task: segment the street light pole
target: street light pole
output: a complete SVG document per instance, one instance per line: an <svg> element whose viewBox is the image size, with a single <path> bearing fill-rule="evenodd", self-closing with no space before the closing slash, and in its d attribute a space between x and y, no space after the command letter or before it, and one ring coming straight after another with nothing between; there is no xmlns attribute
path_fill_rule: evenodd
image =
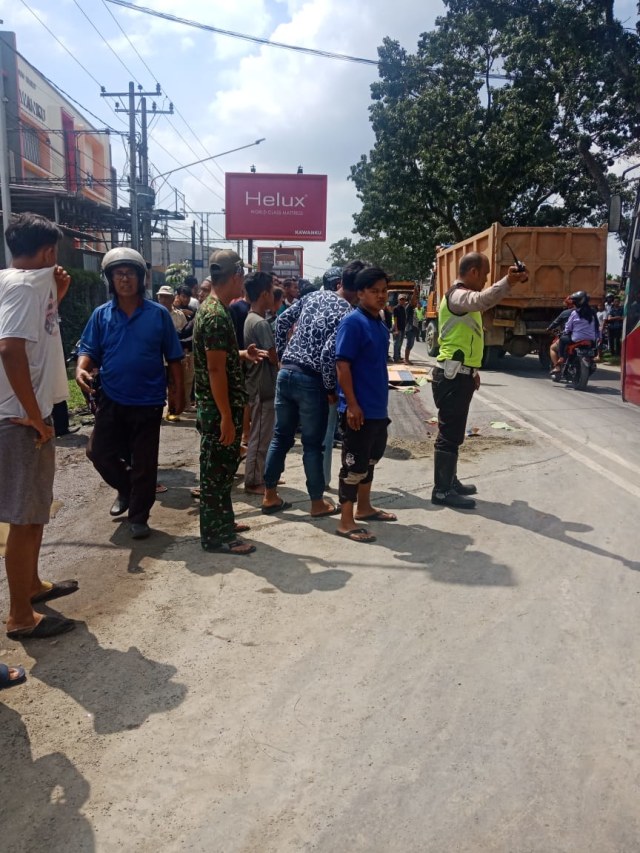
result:
<svg viewBox="0 0 640 853"><path fill-rule="evenodd" d="M251 147L258 145L267 140L265 138L261 138L249 144L225 151L218 154L209 156L175 168L166 172L154 176L154 179L164 178L178 171L183 170L210 160Z"/></svg>

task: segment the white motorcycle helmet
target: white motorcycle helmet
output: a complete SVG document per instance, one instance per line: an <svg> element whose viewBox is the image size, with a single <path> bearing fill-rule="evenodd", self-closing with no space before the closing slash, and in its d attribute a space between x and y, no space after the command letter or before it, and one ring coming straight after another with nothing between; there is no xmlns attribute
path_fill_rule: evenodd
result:
<svg viewBox="0 0 640 853"><path fill-rule="evenodd" d="M138 276L138 285L140 293L144 293L147 267L144 259L140 253L128 247L117 247L107 252L103 258L101 268L109 284L109 291L113 293L112 270L118 266L127 265L135 268Z"/></svg>

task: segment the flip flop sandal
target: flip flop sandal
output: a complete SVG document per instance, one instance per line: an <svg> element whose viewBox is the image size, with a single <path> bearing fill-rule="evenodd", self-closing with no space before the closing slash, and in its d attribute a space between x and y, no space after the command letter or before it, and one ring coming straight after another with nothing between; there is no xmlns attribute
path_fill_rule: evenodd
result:
<svg viewBox="0 0 640 853"><path fill-rule="evenodd" d="M200 499L201 493L201 489L199 488L191 488L190 491L191 496L196 499Z"/></svg>
<svg viewBox="0 0 640 853"><path fill-rule="evenodd" d="M237 521L234 525L234 532L240 534L238 533L243 533L248 531L251 529L251 525L242 523L237 523Z"/></svg>
<svg viewBox="0 0 640 853"><path fill-rule="evenodd" d="M357 543L366 544L372 543L376 541L376 537L371 534L366 537L368 538L357 538L357 535L367 534L370 532L364 528L357 528L347 532L343 532L339 530L335 531L338 536L345 538Z"/></svg>
<svg viewBox="0 0 640 853"><path fill-rule="evenodd" d="M340 514L341 510L339 506L335 506L330 509L323 512L314 514L310 514L310 517L315 519L317 518L321 518L335 515Z"/></svg>
<svg viewBox="0 0 640 853"><path fill-rule="evenodd" d="M156 484L155 494L162 494L167 492L168 491L168 487L161 483Z"/></svg>
<svg viewBox="0 0 640 853"><path fill-rule="evenodd" d="M43 639L56 636L69 631L75 628L75 621L61 617L45 615L34 628L7 631L7 638L15 640Z"/></svg>
<svg viewBox="0 0 640 853"><path fill-rule="evenodd" d="M240 539L236 539L228 543L224 543L217 546L210 546L203 544L202 546L204 550L210 553L215 553L228 554L238 556L244 556L255 552L256 548L255 546Z"/></svg>
<svg viewBox="0 0 640 853"><path fill-rule="evenodd" d="M378 510L365 516L357 516L355 521L385 521L390 522L397 521L397 516L392 513L388 513L382 510Z"/></svg>
<svg viewBox="0 0 640 853"><path fill-rule="evenodd" d="M22 683L26 680L26 674L24 668L21 666L10 667L5 664L0 664L0 689L9 688ZM11 670L17 673L17 677L11 677Z"/></svg>
<svg viewBox="0 0 640 853"><path fill-rule="evenodd" d="M77 580L66 580L54 583L50 589L41 592L31 598L31 604L49 601L74 593L78 590L79 585Z"/></svg>
<svg viewBox="0 0 640 853"><path fill-rule="evenodd" d="M261 513L267 515L271 515L292 508L292 504L286 501L282 500L278 504L266 506L261 506Z"/></svg>

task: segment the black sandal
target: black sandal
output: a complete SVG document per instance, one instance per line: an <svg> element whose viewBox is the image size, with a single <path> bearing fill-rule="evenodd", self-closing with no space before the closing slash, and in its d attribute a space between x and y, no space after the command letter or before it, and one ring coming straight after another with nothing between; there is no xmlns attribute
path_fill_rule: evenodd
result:
<svg viewBox="0 0 640 853"><path fill-rule="evenodd" d="M217 545L213 545L203 542L201 543L203 550L209 553L214 553L229 554L239 556L244 556L252 553L256 550L255 546L240 539L236 539L230 542Z"/></svg>

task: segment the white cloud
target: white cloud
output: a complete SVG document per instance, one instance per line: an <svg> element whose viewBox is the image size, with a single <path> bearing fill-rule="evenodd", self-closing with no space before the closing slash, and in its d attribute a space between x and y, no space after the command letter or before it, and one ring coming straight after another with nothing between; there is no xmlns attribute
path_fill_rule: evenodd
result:
<svg viewBox="0 0 640 853"><path fill-rule="evenodd" d="M232 39L111 6L111 10L186 120L189 130L177 114L171 121L193 148L192 152L164 118L158 118L151 129L150 158L161 171L265 137L265 144L218 159L219 166L229 171L246 171L253 162L259 171L294 172L300 163L306 172L326 173L329 177L328 244L305 244L308 264L319 269L325 268L329 242L349 235L358 203L353 184L347 180L350 167L374 144L368 116L371 83L378 78L376 67L318 58ZM436 17L444 11L441 2L371 0L195 0L140 0L140 5L216 26L288 43L374 59L384 36L398 39L408 50L414 51L420 34L432 28ZM34 65L113 126L124 128L100 97L96 85L51 38L22 5L14 0L0 0L0 17L4 17L4 28L17 31L18 49ZM59 0L54 17L46 0L30 0L31 5L88 69L110 91L125 91L129 76L70 0ZM168 180L186 193L188 205L194 210L221 210L222 177L215 163L193 167L194 177L185 171L177 172ZM139 81L151 89L155 82L99 0L78 0ZM622 17L633 14L636 0L617 0L616 11ZM113 139L114 162L122 174L125 161L122 144ZM221 228L221 217L212 217L217 229ZM170 208L169 194L163 203Z"/></svg>

